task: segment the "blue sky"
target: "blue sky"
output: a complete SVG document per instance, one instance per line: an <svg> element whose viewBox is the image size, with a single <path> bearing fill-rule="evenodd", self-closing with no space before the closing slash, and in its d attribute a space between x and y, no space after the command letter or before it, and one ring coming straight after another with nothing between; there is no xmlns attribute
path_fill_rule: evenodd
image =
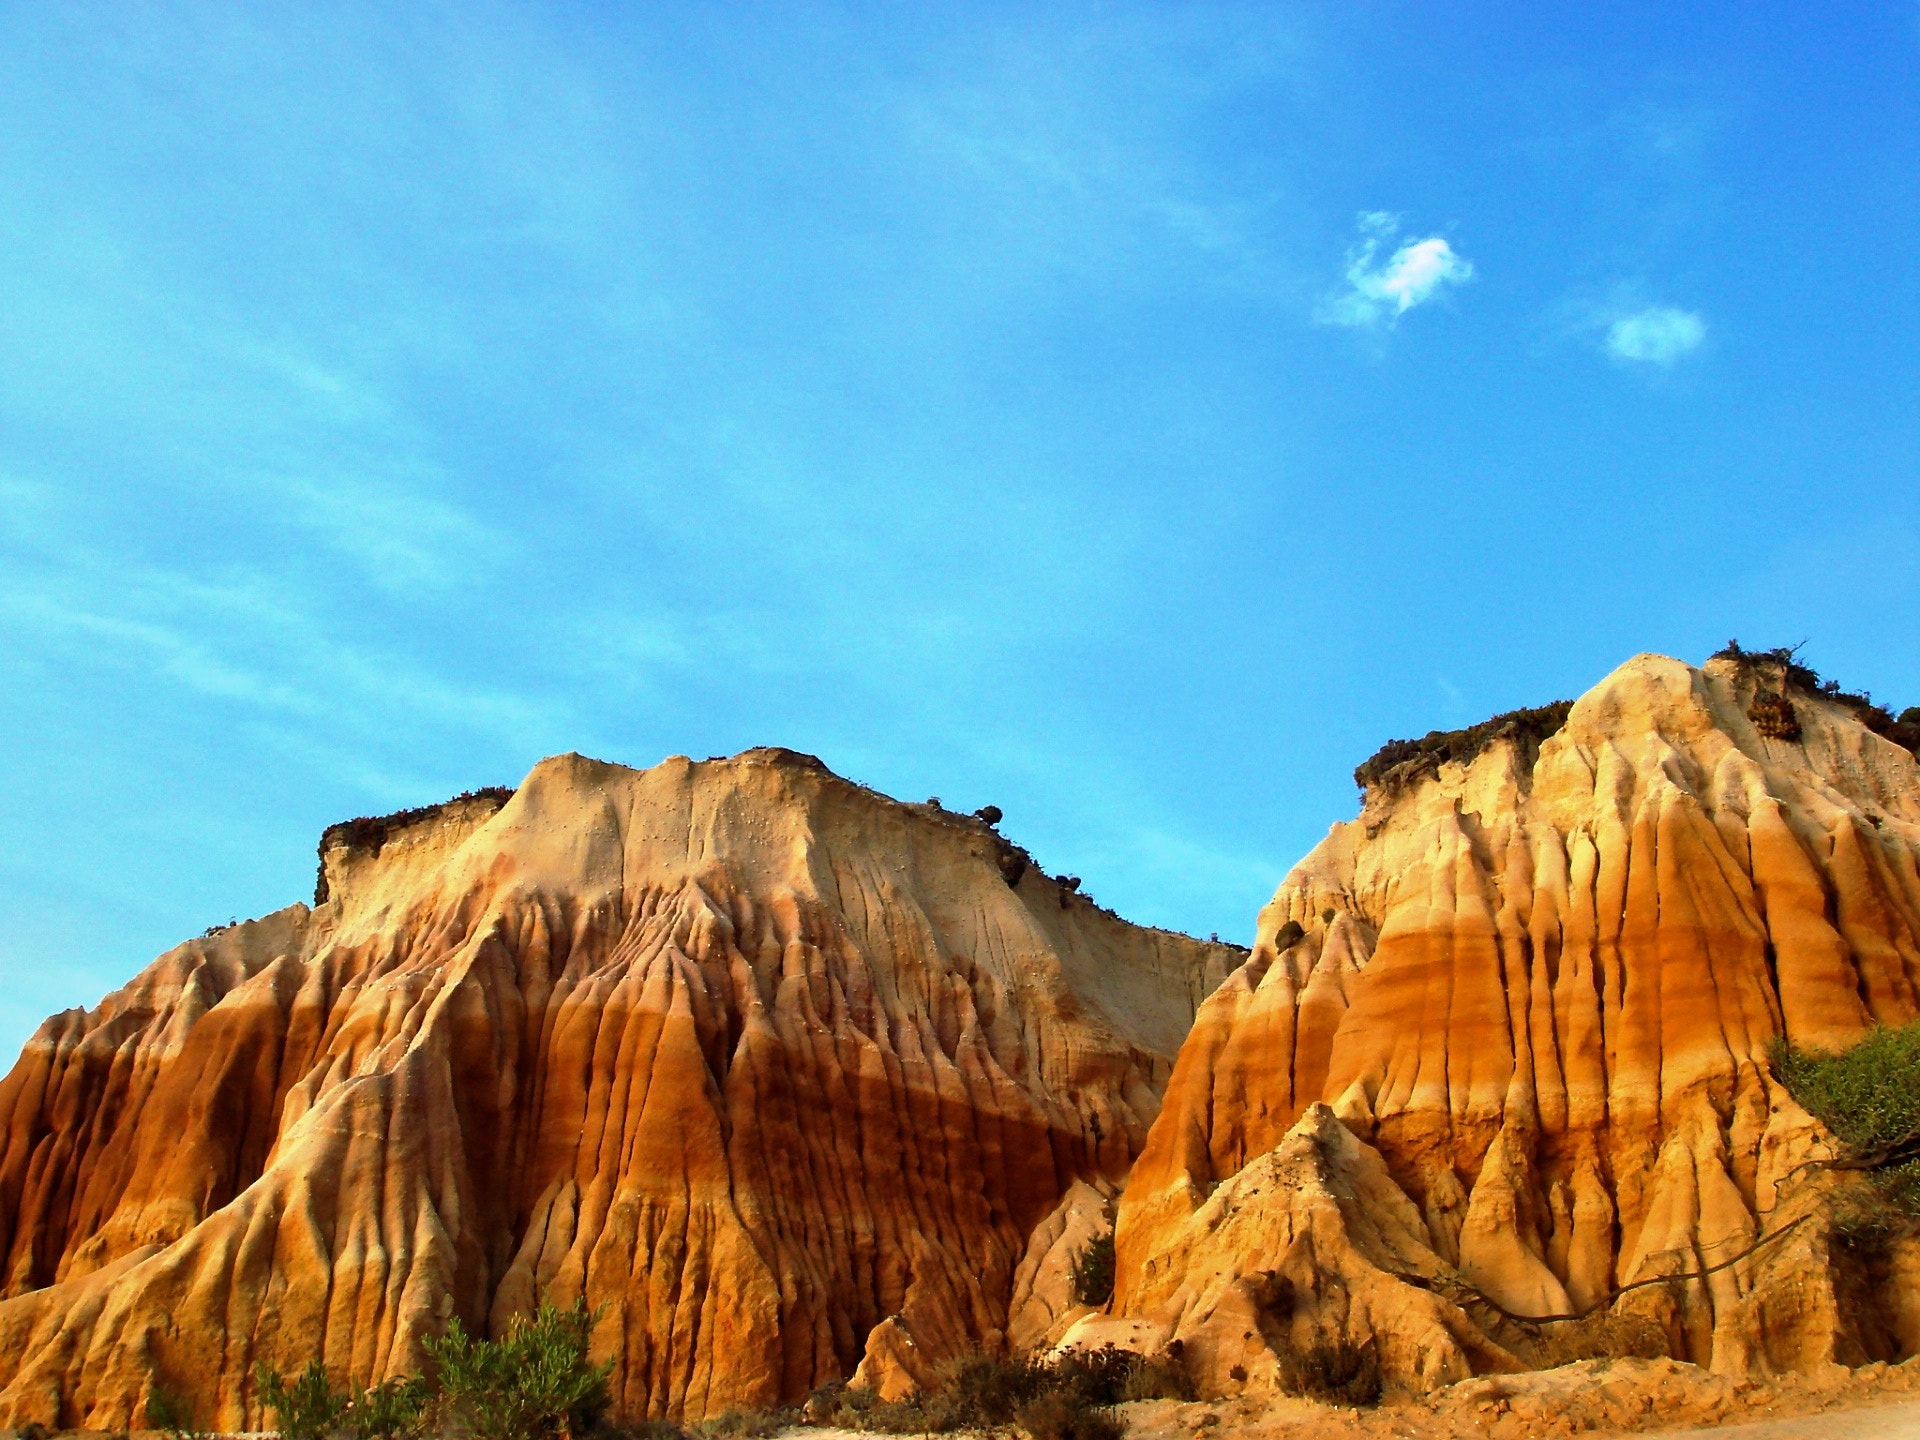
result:
<svg viewBox="0 0 1920 1440"><path fill-rule="evenodd" d="M541 755L571 749L635 764L784 743L898 796L1004 808L1006 832L1131 918L1242 939L1283 871L1357 803L1349 772L1382 741L1581 691L1631 653L1801 641L1815 666L1896 705L1920 703L1915 463L1920 460L1920 5L1121 5L66 5L0 4L0 1051L53 1009L92 1003L162 949L210 924L305 898L323 825L517 778Z"/></svg>

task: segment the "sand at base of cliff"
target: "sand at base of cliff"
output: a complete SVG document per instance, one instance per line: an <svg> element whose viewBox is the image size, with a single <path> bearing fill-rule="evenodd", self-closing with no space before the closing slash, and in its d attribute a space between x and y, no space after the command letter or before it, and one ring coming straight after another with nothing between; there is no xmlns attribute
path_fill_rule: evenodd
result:
<svg viewBox="0 0 1920 1440"><path fill-rule="evenodd" d="M1518 1440L1635 1434L1674 1440L1693 1435L1728 1440L1920 1440L1920 1361L1866 1367L1837 1384L1755 1383L1730 1379L1675 1361L1589 1361L1551 1371L1479 1377L1421 1397L1397 1397L1361 1411L1288 1398L1183 1404L1161 1401L1122 1406L1129 1440L1206 1440L1253 1437L1269 1440Z"/></svg>

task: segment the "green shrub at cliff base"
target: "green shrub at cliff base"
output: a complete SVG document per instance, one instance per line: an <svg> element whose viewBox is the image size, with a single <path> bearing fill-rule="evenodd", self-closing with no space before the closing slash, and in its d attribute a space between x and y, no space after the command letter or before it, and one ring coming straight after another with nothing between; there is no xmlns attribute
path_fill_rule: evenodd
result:
<svg viewBox="0 0 1920 1440"><path fill-rule="evenodd" d="M170 1440L198 1440L198 1432L189 1403L165 1386L155 1382L151 1389L145 1405L148 1426L167 1435Z"/></svg>
<svg viewBox="0 0 1920 1440"><path fill-rule="evenodd" d="M292 1381L287 1380L279 1370L262 1362L255 1369L256 1390L262 1405L272 1413L282 1440L323 1440L332 1435L346 1409L349 1396L334 1390L322 1363L316 1358Z"/></svg>
<svg viewBox="0 0 1920 1440"><path fill-rule="evenodd" d="M426 1383L418 1377L391 1380L368 1389L334 1390L322 1363L315 1359L291 1382L276 1369L263 1363L255 1368L256 1388L261 1403L274 1414L282 1440L399 1440L418 1431L428 1397Z"/></svg>
<svg viewBox="0 0 1920 1440"><path fill-rule="evenodd" d="M400 1440L418 1432L430 1399L430 1390L421 1376L387 1381L368 1390L356 1390L343 1418L344 1428L352 1440Z"/></svg>
<svg viewBox="0 0 1920 1440"><path fill-rule="evenodd" d="M543 1305L535 1316L515 1318L502 1339L491 1341L468 1337L456 1319L442 1338L422 1340L436 1367L442 1419L474 1440L542 1440L566 1432L579 1435L594 1426L611 1403L607 1383L611 1361L595 1366L588 1357L588 1342L594 1315L579 1304L569 1311Z"/></svg>
<svg viewBox="0 0 1920 1440"><path fill-rule="evenodd" d="M1843 1232L1865 1232L1906 1227L1920 1220L1920 1156L1912 1153L1920 1144L1920 1021L1897 1029L1877 1028L1849 1049L1832 1054L1805 1050L1777 1040L1770 1053L1774 1073L1804 1109L1824 1123L1846 1149L1846 1159L1866 1171L1871 1191L1866 1204L1846 1203L1837 1219Z"/></svg>

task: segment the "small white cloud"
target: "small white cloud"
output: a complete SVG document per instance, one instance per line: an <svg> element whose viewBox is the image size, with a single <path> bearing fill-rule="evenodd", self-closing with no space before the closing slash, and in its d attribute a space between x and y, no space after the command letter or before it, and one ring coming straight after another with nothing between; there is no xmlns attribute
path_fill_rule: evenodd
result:
<svg viewBox="0 0 1920 1440"><path fill-rule="evenodd" d="M1669 366L1702 343L1706 332L1705 322L1698 314L1674 307L1654 305L1614 320L1607 328L1606 345L1607 352L1619 359Z"/></svg>
<svg viewBox="0 0 1920 1440"><path fill-rule="evenodd" d="M1321 323L1357 326L1395 323L1400 315L1431 298L1443 285L1464 283L1474 276L1474 266L1439 235L1405 242L1381 262L1380 253L1399 233L1399 217L1388 212L1362 212L1357 219L1361 237L1348 251L1346 277L1350 288L1321 302L1314 317Z"/></svg>

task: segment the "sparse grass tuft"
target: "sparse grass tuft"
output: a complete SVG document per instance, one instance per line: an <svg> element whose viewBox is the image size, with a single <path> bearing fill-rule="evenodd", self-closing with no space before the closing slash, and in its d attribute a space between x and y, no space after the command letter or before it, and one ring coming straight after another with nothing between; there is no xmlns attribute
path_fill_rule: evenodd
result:
<svg viewBox="0 0 1920 1440"><path fill-rule="evenodd" d="M1018 1410L1015 1417L1016 1422L1034 1440L1119 1440L1127 1428L1109 1409L1092 1406L1063 1391L1047 1391Z"/></svg>
<svg viewBox="0 0 1920 1440"><path fill-rule="evenodd" d="M946 1365L933 1389L897 1402L882 1402L868 1392L828 1386L810 1398L805 1413L811 1423L892 1434L992 1431L1018 1424L1040 1440L1116 1440L1125 1427L1110 1408L1125 1401L1163 1398L1192 1399L1192 1383L1177 1359L1141 1356L1109 1346L1093 1351L1070 1353L1051 1363L1037 1359L970 1356Z"/></svg>
<svg viewBox="0 0 1920 1440"><path fill-rule="evenodd" d="M322 833L318 846L319 863L314 903L317 907L330 899L326 870L326 858L330 849L342 847L377 856L392 833L463 802L477 800L491 804L496 811L514 796L514 787L490 786L464 792L440 803L406 809L381 816L362 816L331 825Z"/></svg>
<svg viewBox="0 0 1920 1440"><path fill-rule="evenodd" d="M700 1422L691 1427L691 1434L703 1440L764 1440L792 1423L795 1417L789 1413L760 1410L731 1411L716 1418Z"/></svg>
<svg viewBox="0 0 1920 1440"><path fill-rule="evenodd" d="M1376 1348L1371 1342L1359 1345L1343 1337L1320 1340L1303 1350L1283 1352L1279 1357L1279 1384L1288 1393L1336 1404L1365 1407L1377 1403L1382 1393L1383 1381Z"/></svg>
<svg viewBox="0 0 1920 1440"><path fill-rule="evenodd" d="M1196 1395L1191 1375L1177 1359L1165 1355L1134 1357L1126 1372L1121 1389L1120 1400L1130 1402L1156 1400L1193 1401Z"/></svg>
<svg viewBox="0 0 1920 1440"><path fill-rule="evenodd" d="M1579 1319L1539 1326L1539 1334L1520 1348L1527 1363L1538 1369L1550 1369L1588 1359L1659 1358L1670 1356L1670 1346L1665 1330L1646 1316L1597 1313Z"/></svg>

